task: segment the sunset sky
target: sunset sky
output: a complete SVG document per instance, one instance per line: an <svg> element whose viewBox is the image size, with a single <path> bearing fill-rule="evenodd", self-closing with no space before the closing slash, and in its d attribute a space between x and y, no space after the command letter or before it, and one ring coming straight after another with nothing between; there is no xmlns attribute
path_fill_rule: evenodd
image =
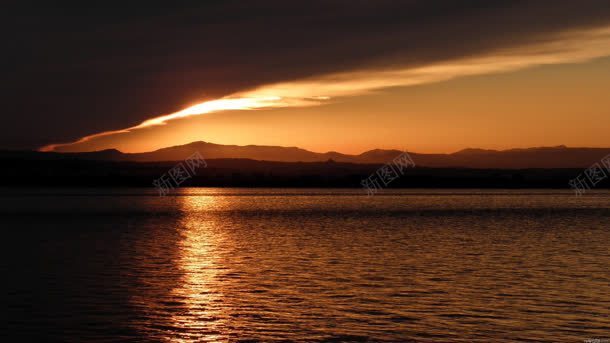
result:
<svg viewBox="0 0 610 343"><path fill-rule="evenodd" d="M3 86L0 148L85 151L115 148L125 152L140 152L201 140L220 144L296 146L318 152L333 151L357 153L376 148L393 148L421 152L452 152L469 147L496 149L556 145L610 147L610 96L610 7L606 1L470 1L459 4L449 1L330 1L306 5L294 2L266 1L250 4L241 2L183 3L171 10L153 2L146 8L134 7L30 8L17 2L8 4L5 37L9 49L1 66L8 81Z"/></svg>

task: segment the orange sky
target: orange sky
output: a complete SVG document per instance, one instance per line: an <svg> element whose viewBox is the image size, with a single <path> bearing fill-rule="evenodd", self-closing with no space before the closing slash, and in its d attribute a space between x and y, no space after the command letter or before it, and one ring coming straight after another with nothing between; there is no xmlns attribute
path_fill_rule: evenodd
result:
<svg viewBox="0 0 610 343"><path fill-rule="evenodd" d="M607 130L610 125L610 99L607 94L610 84L610 57L582 63L540 66L509 72L462 77L451 80L412 86L396 87L358 95L337 97L318 106L263 109L247 111L231 110L169 121L164 125L150 127L94 139L88 142L69 146L58 150L80 151L116 148L125 152L140 152L201 140L220 144L296 146L319 152L334 150L346 153L357 153L376 148L394 148L420 152L452 152L468 147L499 149L521 147L565 145L571 146L610 147L610 138Z"/></svg>

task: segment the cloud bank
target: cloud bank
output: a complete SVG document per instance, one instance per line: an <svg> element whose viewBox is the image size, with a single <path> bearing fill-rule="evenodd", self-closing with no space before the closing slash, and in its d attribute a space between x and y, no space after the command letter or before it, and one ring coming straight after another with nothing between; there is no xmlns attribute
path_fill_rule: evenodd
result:
<svg viewBox="0 0 610 343"><path fill-rule="evenodd" d="M169 10L162 3L148 2L146 6L131 5L75 8L24 5L19 2L10 3L3 13L3 38L8 48L1 66L7 81L2 87L2 136L0 146L34 148L62 142L78 141L164 123L172 119L235 107L250 109L269 107L314 105L338 97L355 95L381 88L435 82L461 76L512 70L538 64L568 63L609 55L610 6L604 1L449 1L382 1L320 1L306 2L262 1L252 4L234 1L205 3L183 2Z"/></svg>

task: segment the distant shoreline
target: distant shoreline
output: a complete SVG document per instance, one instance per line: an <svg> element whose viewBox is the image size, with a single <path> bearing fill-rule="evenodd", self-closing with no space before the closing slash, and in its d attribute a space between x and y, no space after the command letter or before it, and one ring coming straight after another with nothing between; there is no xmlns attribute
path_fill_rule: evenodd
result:
<svg viewBox="0 0 610 343"><path fill-rule="evenodd" d="M198 170L179 186L184 187L305 188L362 188L361 181L377 171L381 164L361 164L330 162L275 162L240 159L207 159L207 167ZM97 188L124 187L154 187L152 183L174 166L177 162L124 162L69 159L39 160L35 159L6 158L0 159L5 167L0 168L0 187L93 187ZM518 169L440 168L415 167L407 170L384 188L464 189L469 188L500 189L570 189L568 182L583 172L580 168L543 169L538 168ZM596 189L610 189L610 177L597 184Z"/></svg>

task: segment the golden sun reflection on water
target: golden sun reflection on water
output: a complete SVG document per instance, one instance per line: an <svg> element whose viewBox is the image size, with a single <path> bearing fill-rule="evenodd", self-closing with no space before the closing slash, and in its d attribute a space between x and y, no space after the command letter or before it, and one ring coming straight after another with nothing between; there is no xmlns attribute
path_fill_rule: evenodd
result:
<svg viewBox="0 0 610 343"><path fill-rule="evenodd" d="M220 198L213 196L178 196L183 217L179 223L181 239L178 243L178 254L176 262L183 276L171 292L172 297L182 299L185 304L183 311L172 316L173 326L179 328L183 328L187 335L173 341L188 341L201 339L203 332L207 341L217 341L223 339L223 329L226 325L226 313L223 313L223 294L221 284L216 281L220 270L224 269L219 254L219 247L226 243L227 238L214 222L214 216L206 216L206 211L221 204L217 204Z"/></svg>
<svg viewBox="0 0 610 343"><path fill-rule="evenodd" d="M291 190L278 196L275 190L198 190L180 189L175 196L146 199L146 217L121 237L125 250L122 284L129 289L129 311L128 332L151 341L183 342L254 341L435 341L470 341L487 342L491 336L545 341L562 337L571 340L602 335L608 323L607 308L602 300L608 298L607 255L602 242L607 241L607 217L598 217L606 208L606 196L585 211L573 209L561 214L548 214L547 206L557 208L572 200L568 196L502 195L490 207L489 197L476 195L420 195L366 199L359 195L345 195L338 201L337 194L302 196ZM422 209L433 209L432 215L423 214ZM567 326L571 333L555 330ZM487 208L494 208L496 212L485 214ZM494 331L479 333L481 327ZM471 208L481 209L473 216Z"/></svg>

